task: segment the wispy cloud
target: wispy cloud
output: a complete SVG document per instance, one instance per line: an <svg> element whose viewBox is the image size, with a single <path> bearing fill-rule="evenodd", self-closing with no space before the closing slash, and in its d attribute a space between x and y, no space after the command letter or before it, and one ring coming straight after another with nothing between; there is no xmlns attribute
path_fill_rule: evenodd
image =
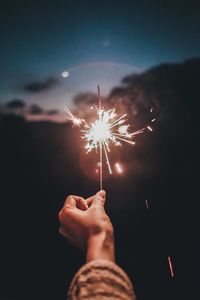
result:
<svg viewBox="0 0 200 300"><path fill-rule="evenodd" d="M24 86L24 90L31 93L36 93L45 91L53 88L59 83L58 79L52 76L51 76L46 79L47 80L39 81L34 81L29 83Z"/></svg>

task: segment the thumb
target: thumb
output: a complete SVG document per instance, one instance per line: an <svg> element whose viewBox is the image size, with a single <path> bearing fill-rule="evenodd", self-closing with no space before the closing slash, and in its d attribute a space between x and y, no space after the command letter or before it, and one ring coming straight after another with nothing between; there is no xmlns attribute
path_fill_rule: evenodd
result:
<svg viewBox="0 0 200 300"><path fill-rule="evenodd" d="M92 205L104 206L102 207L104 207L106 199L106 192L104 190L100 190L94 197L94 199Z"/></svg>

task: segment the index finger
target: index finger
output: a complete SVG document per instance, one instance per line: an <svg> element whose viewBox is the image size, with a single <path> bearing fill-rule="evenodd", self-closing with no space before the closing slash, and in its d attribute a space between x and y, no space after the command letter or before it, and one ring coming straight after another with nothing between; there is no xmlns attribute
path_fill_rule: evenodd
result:
<svg viewBox="0 0 200 300"><path fill-rule="evenodd" d="M72 208L77 208L83 210L87 210L88 206L88 205L86 201L83 197L72 195L70 197L69 195L66 199L63 207Z"/></svg>

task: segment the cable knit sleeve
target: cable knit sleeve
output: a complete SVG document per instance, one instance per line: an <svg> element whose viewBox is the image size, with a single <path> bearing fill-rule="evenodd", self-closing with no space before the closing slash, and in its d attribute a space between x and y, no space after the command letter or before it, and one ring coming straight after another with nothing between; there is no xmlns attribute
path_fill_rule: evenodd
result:
<svg viewBox="0 0 200 300"><path fill-rule="evenodd" d="M136 298L134 294L132 285L127 275L119 266L112 262L104 260L96 260L88 263L81 267L74 277L70 286L68 294L68 300L81 300L85 299L102 300L135 300Z"/></svg>

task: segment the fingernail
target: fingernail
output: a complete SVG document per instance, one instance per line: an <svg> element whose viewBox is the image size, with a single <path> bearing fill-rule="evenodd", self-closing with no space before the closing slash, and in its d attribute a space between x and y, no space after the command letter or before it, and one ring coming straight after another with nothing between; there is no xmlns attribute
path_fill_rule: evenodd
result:
<svg viewBox="0 0 200 300"><path fill-rule="evenodd" d="M101 190L96 194L100 194L100 196L105 197L106 195L106 194L105 190Z"/></svg>

